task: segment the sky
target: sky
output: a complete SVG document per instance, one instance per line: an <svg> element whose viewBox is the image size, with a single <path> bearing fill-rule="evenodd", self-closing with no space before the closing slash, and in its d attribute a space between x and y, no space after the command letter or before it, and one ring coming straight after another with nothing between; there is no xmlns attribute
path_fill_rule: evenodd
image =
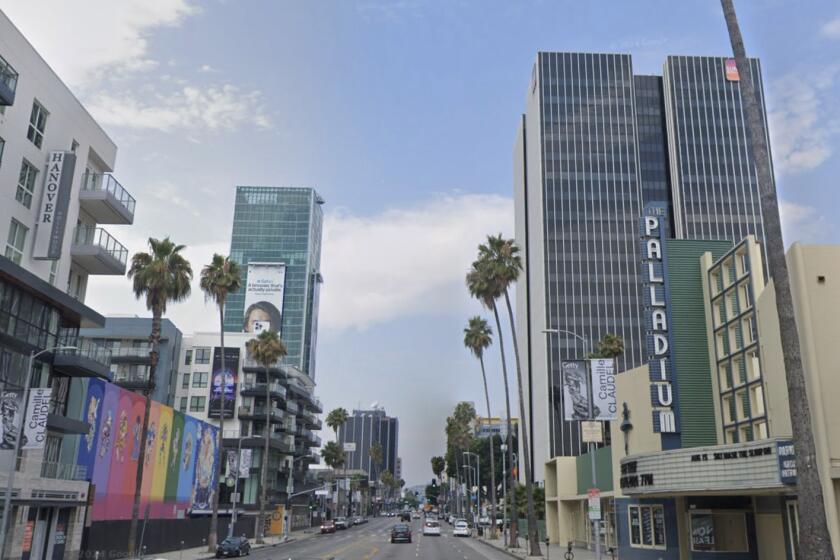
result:
<svg viewBox="0 0 840 560"><path fill-rule="evenodd" d="M119 147L115 176L138 199L134 225L109 229L132 252L144 249L146 238L167 236L184 245L195 270L229 248L235 185L311 186L326 199L322 297L316 382L326 409L366 407L375 401L400 418L400 452L408 485L431 479L430 456L443 453L445 417L459 400L473 401L484 411L479 366L462 345L462 329L468 317L483 311L465 292L463 278L480 241L489 233L513 234L512 147L537 50L631 53L636 74L659 74L668 54L726 55L731 51L717 0L568 1L564 0L207 0L0 0L0 6L112 137ZM839 243L837 179L840 172L840 7L835 0L756 0L736 2L749 55L762 59L770 120L772 147L787 242ZM123 277L91 277L87 303L104 314L147 314ZM168 315L185 333L215 330L217 317L196 286L189 301L171 307ZM488 356L492 413L503 412L501 363L493 350Z"/></svg>

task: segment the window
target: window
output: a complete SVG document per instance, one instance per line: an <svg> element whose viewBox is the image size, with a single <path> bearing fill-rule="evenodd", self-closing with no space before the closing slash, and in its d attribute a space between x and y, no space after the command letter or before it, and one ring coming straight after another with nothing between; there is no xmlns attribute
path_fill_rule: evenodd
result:
<svg viewBox="0 0 840 560"><path fill-rule="evenodd" d="M206 397L194 396L190 398L190 404L189 408L190 412L204 412L206 404Z"/></svg>
<svg viewBox="0 0 840 560"><path fill-rule="evenodd" d="M30 122L27 134L27 138L40 149L42 146L43 140L43 136L45 132L46 121L49 114L37 100L34 101L30 117Z"/></svg>
<svg viewBox="0 0 840 560"><path fill-rule="evenodd" d="M709 512L707 513L691 513L691 522L692 541L691 546L692 551L737 552L749 552L745 516L743 512Z"/></svg>
<svg viewBox="0 0 840 560"><path fill-rule="evenodd" d="M663 505L632 505L628 507L630 530L631 548L651 548L662 549L666 548L666 535L664 509Z"/></svg>
<svg viewBox="0 0 840 560"><path fill-rule="evenodd" d="M207 388L208 386L209 372L194 372L192 376L192 388Z"/></svg>
<svg viewBox="0 0 840 560"><path fill-rule="evenodd" d="M34 193L36 178L39 171L25 159L22 162L15 196L16 200L27 208L31 207L32 200Z"/></svg>
<svg viewBox="0 0 840 560"><path fill-rule="evenodd" d="M190 378L190 373L184 373L182 379L182 385L181 385L183 389L187 389L189 388Z"/></svg>
<svg viewBox="0 0 840 560"><path fill-rule="evenodd" d="M11 219L7 243L5 251L5 256L17 264L20 264L22 260L25 242L28 229L15 219Z"/></svg>
<svg viewBox="0 0 840 560"><path fill-rule="evenodd" d="M192 351L191 349L186 351L185 360L185 365L191 365L192 361Z"/></svg>
<svg viewBox="0 0 840 560"><path fill-rule="evenodd" d="M209 364L210 360L210 348L196 348L194 354L194 364Z"/></svg>
<svg viewBox="0 0 840 560"><path fill-rule="evenodd" d="M188 402L188 397L181 397L180 400L179 407L179 411L184 412L188 411L187 410Z"/></svg>

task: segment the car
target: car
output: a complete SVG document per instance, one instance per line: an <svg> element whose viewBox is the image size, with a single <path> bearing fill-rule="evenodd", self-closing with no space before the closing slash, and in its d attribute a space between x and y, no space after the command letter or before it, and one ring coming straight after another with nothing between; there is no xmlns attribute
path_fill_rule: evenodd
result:
<svg viewBox="0 0 840 560"><path fill-rule="evenodd" d="M455 516L451 514L450 514L447 519L447 522L451 525L453 525L455 521Z"/></svg>
<svg viewBox="0 0 840 560"><path fill-rule="evenodd" d="M366 518L362 516L357 516L353 518L353 524L356 525L360 525L368 522L367 518Z"/></svg>
<svg viewBox="0 0 840 560"><path fill-rule="evenodd" d="M471 531L466 521L461 519L456 521L453 532L453 536L457 537L458 536L467 537L471 537Z"/></svg>
<svg viewBox="0 0 840 560"><path fill-rule="evenodd" d="M440 523L437 521L429 519L424 522L422 532L423 536L441 536L441 530Z"/></svg>
<svg viewBox="0 0 840 560"><path fill-rule="evenodd" d="M324 520L320 526L320 530L321 534L334 533L336 532L336 526L334 520Z"/></svg>
<svg viewBox="0 0 840 560"><path fill-rule="evenodd" d="M489 517L484 516L479 518L478 525L482 527L490 527L491 523Z"/></svg>
<svg viewBox="0 0 840 560"><path fill-rule="evenodd" d="M250 554L250 545L246 537L242 536L243 537L227 537L222 542L217 545L215 557L219 558L235 556L237 557Z"/></svg>
<svg viewBox="0 0 840 560"><path fill-rule="evenodd" d="M411 513L407 511L405 511L400 514L400 520L403 521L407 522L411 522Z"/></svg>
<svg viewBox="0 0 840 560"><path fill-rule="evenodd" d="M392 543L403 542L412 543L412 534L409 525L402 523L398 523L391 528L390 541Z"/></svg>
<svg viewBox="0 0 840 560"><path fill-rule="evenodd" d="M420 519L420 513L415 511L415 512L412 513L411 516L413 519Z"/></svg>
<svg viewBox="0 0 840 560"><path fill-rule="evenodd" d="M334 522L336 530L343 530L347 529L350 525L346 517L337 517Z"/></svg>

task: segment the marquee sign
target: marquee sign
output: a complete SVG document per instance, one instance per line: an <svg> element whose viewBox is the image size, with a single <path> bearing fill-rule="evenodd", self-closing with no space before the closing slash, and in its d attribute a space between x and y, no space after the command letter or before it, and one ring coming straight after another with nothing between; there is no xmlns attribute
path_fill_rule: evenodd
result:
<svg viewBox="0 0 840 560"><path fill-rule="evenodd" d="M644 294L644 310L646 326L646 346L650 373L651 389L651 398L654 432L659 433L678 433L675 409L675 399L670 354L669 320L664 259L664 241L667 237L667 205L660 203L652 203L645 207L640 226L642 239L641 246L643 283L645 287Z"/></svg>

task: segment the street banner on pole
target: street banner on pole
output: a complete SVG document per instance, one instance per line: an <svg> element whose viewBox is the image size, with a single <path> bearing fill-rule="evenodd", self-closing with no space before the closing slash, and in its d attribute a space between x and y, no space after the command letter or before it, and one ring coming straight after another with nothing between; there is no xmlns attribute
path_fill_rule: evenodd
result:
<svg viewBox="0 0 840 560"><path fill-rule="evenodd" d="M589 519L593 521L597 521L601 519L601 509L600 490L596 488L590 488L587 493L588 497L588 509Z"/></svg>
<svg viewBox="0 0 840 560"><path fill-rule="evenodd" d="M590 359L591 385L593 389L593 419L605 421L613 420L617 420L617 406L614 361L612 358Z"/></svg>
<svg viewBox="0 0 840 560"><path fill-rule="evenodd" d="M587 368L587 361L576 360L572 361L563 361L561 365L562 374L564 419L572 421L577 420L585 420L589 418L589 394Z"/></svg>
<svg viewBox="0 0 840 560"><path fill-rule="evenodd" d="M236 450L228 450L226 459L226 477L231 478L231 479L239 473L239 458Z"/></svg>
<svg viewBox="0 0 840 560"><path fill-rule="evenodd" d="M248 478L250 474L250 470L252 465L252 449L242 449L240 454L239 471L239 478Z"/></svg>
<svg viewBox="0 0 840 560"><path fill-rule="evenodd" d="M24 427L23 449L42 449L45 443L47 428L47 419L49 412L49 404L52 390L49 388L36 388L30 390L28 406L26 410L26 421Z"/></svg>
<svg viewBox="0 0 840 560"><path fill-rule="evenodd" d="M1 391L0 396L0 449L5 450L14 450L20 433L20 428L22 421L22 391Z"/></svg>

